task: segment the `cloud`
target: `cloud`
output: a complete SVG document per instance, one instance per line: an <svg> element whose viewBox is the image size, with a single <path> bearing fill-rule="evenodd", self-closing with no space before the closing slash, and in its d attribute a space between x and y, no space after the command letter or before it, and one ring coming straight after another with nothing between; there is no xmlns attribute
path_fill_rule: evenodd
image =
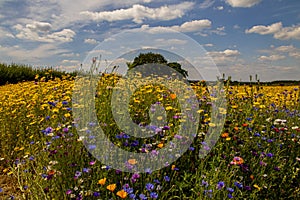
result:
<svg viewBox="0 0 300 200"><path fill-rule="evenodd" d="M261 0L226 0L226 3L233 7L239 7L248 8L253 6L261 2Z"/></svg>
<svg viewBox="0 0 300 200"><path fill-rule="evenodd" d="M78 60L71 60L65 59L60 62L63 64L70 64L79 65L80 63L80 61Z"/></svg>
<svg viewBox="0 0 300 200"><path fill-rule="evenodd" d="M155 42L159 44L163 44L164 46L167 45L182 45L187 43L187 40L175 39L166 39L160 38L162 39L156 39Z"/></svg>
<svg viewBox="0 0 300 200"><path fill-rule="evenodd" d="M142 25L140 28L141 30L146 31L149 33L157 34L158 33L164 33L172 31L187 32L193 32L200 31L204 29L210 28L212 23L210 20L206 19L201 19L203 20L195 20L183 23L184 24L179 25L169 26L170 27L164 26L166 27L162 26L151 27L148 25Z"/></svg>
<svg viewBox="0 0 300 200"><path fill-rule="evenodd" d="M216 1L212 0L204 0L200 5L199 7L202 9L205 9L211 7L214 3Z"/></svg>
<svg viewBox="0 0 300 200"><path fill-rule="evenodd" d="M260 56L258 59L258 60L263 61L275 61L284 59L288 57L294 58L295 59L299 59L300 57L300 49L295 47L292 45L285 45L276 47L272 45L271 44L271 49L258 50L260 52L268 54L267 56L265 55Z"/></svg>
<svg viewBox="0 0 300 200"><path fill-rule="evenodd" d="M223 10L225 8L222 6L218 6L213 9L217 10Z"/></svg>
<svg viewBox="0 0 300 200"><path fill-rule="evenodd" d="M157 20L161 20L165 21L180 18L185 14L185 12L193 8L194 3L190 2L185 2L175 5L167 5L157 8L152 8L148 7L138 4L136 4L129 8L125 9L119 9L111 11L94 12L88 11L84 11L80 12L80 15L84 16L88 19L95 21L107 21L111 22L114 21L127 20L131 20L136 23L141 23L147 19Z"/></svg>
<svg viewBox="0 0 300 200"><path fill-rule="evenodd" d="M206 43L208 44L204 44L203 46L208 47L213 47L214 45L210 43Z"/></svg>
<svg viewBox="0 0 300 200"><path fill-rule="evenodd" d="M38 22L36 21L31 24L26 24L26 28L27 28L35 32L47 32L51 30L52 26L50 23L44 22Z"/></svg>
<svg viewBox="0 0 300 200"><path fill-rule="evenodd" d="M4 28L0 27L0 39L9 38L15 38L13 34L12 34Z"/></svg>
<svg viewBox="0 0 300 200"><path fill-rule="evenodd" d="M290 45L286 46L280 46L276 48L275 47L275 51L282 52L292 52L296 50L296 49L293 45Z"/></svg>
<svg viewBox="0 0 300 200"><path fill-rule="evenodd" d="M32 49L26 49L17 45L13 46L0 46L0 59L5 60L7 61L5 62L10 62L15 61L27 63L29 64L40 63L42 59L49 58L60 54L69 53L69 51L65 49L59 48L58 48L56 44L50 43L46 44L43 44L36 47ZM6 60L9 59L11 60Z"/></svg>
<svg viewBox="0 0 300 200"><path fill-rule="evenodd" d="M217 27L216 30L212 30L209 32L217 34L218 35L226 35L225 31L224 33L225 29L225 26L221 26L223 27Z"/></svg>
<svg viewBox="0 0 300 200"><path fill-rule="evenodd" d="M236 61L238 56L241 54L238 50L227 49L223 51L215 51L207 52L206 54L212 58L217 65L227 65L232 62Z"/></svg>
<svg viewBox="0 0 300 200"><path fill-rule="evenodd" d="M210 28L212 23L211 22L211 21L207 19L204 19L200 20L195 20L188 22L186 22L182 24L179 26L172 26L171 28L178 31L183 32L192 32L202 30L200 29Z"/></svg>
<svg viewBox="0 0 300 200"><path fill-rule="evenodd" d="M256 33L262 35L273 34L273 38L281 40L298 39L299 41L300 37L300 25L288 27L284 27L282 26L282 22L278 22L268 26L260 25L254 26L251 28L246 30L245 33Z"/></svg>
<svg viewBox="0 0 300 200"><path fill-rule="evenodd" d="M280 22L276 23L275 23L271 25L267 26L260 25L254 26L251 28L245 31L245 33L257 33L263 35L270 34L274 34L282 29L282 23Z"/></svg>
<svg viewBox="0 0 300 200"><path fill-rule="evenodd" d="M14 28L20 33L16 34L16 38L35 41L44 42L69 42L73 41L73 38L76 34L73 30L69 29L63 29L63 30L50 33L51 29L51 25L50 23L42 22L34 22L30 24L27 24L24 26L20 24L15 25Z"/></svg>
<svg viewBox="0 0 300 200"><path fill-rule="evenodd" d="M78 53L64 53L59 56L63 57L78 57L81 55Z"/></svg>
<svg viewBox="0 0 300 200"><path fill-rule="evenodd" d="M98 42L94 39L93 39L88 38L84 40L84 43L91 44L97 44Z"/></svg>
<svg viewBox="0 0 300 200"><path fill-rule="evenodd" d="M276 61L284 59L286 57L284 55L280 55L274 54L276 55L264 56L260 56L258 59L261 61Z"/></svg>
<svg viewBox="0 0 300 200"><path fill-rule="evenodd" d="M288 27L283 28L278 32L274 34L274 38L282 40L296 39L300 40L300 25L296 26Z"/></svg>

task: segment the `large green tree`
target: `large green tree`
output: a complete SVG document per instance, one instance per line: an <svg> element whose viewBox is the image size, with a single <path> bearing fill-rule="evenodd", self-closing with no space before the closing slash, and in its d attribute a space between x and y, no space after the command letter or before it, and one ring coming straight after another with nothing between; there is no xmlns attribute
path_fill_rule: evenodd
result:
<svg viewBox="0 0 300 200"><path fill-rule="evenodd" d="M181 74L186 78L188 76L188 72L186 70L182 69L180 64L176 62L169 62L161 55L162 54L149 52L150 53L140 53L139 56L135 57L133 62L132 63L128 62L127 65L129 69L129 70L137 66L146 64L151 63L155 63L163 65L166 65L172 68L177 71Z"/></svg>

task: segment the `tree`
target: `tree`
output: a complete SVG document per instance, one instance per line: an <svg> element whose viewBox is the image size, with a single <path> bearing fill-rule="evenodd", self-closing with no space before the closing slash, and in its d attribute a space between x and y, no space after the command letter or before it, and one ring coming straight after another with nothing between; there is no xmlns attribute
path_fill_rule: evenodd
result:
<svg viewBox="0 0 300 200"><path fill-rule="evenodd" d="M149 52L150 53L140 53L139 56L135 57L133 62L132 63L128 62L127 65L129 69L129 70L137 66L146 64L151 63L155 63L165 65L170 67L177 71L181 74L186 78L188 76L188 72L186 70L182 69L180 64L176 62L172 62L168 63L168 61L161 55L162 54Z"/></svg>

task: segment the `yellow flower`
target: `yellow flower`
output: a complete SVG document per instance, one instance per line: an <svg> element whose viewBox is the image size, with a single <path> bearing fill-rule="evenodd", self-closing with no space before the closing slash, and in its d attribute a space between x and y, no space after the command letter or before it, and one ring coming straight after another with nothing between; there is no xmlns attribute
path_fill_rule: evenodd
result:
<svg viewBox="0 0 300 200"><path fill-rule="evenodd" d="M116 189L116 184L111 184L106 187L106 188L112 192Z"/></svg>
<svg viewBox="0 0 300 200"><path fill-rule="evenodd" d="M105 185L106 179L107 178L102 178L104 179L100 179L98 182L98 184L103 185L101 186Z"/></svg>
<svg viewBox="0 0 300 200"><path fill-rule="evenodd" d="M254 187L260 191L262 189L256 184L254 184L253 187Z"/></svg>
<svg viewBox="0 0 300 200"><path fill-rule="evenodd" d="M123 199L127 197L127 195L128 195L126 191L122 190L121 190L117 192L117 195Z"/></svg>

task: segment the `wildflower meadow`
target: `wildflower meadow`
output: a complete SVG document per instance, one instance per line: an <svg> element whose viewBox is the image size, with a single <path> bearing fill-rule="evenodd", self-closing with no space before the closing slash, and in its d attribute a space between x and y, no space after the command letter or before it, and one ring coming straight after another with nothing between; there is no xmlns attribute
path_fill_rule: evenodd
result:
<svg viewBox="0 0 300 200"><path fill-rule="evenodd" d="M120 86L119 77L114 74L103 73L98 81L95 97L95 106L98 122L91 121L80 131L85 133L85 138L78 131L78 118L74 117L72 97L74 90L74 77L66 74L60 77L48 79L40 75L35 76L35 80L0 86L0 199L165 199L300 199L300 122L299 85L279 86L271 86L259 83L233 85L224 79L224 96L228 108L219 108L219 112L226 116L224 125L216 143L203 158L199 158L199 151L206 145L204 141L208 129L216 126L211 120L211 111L214 104L214 96L209 92L208 87L203 81L191 83L191 87L196 95L199 105L193 108L198 115L198 127L187 151L170 163L165 163L164 167L158 170L145 169L145 172L125 172L100 162L92 153L99 147L91 143L84 145L87 140L92 141L98 136L93 133L97 122L112 143L126 151L149 154L154 157L158 155L159 150L177 140L184 142L186 138L178 133L178 128L185 120L181 115L180 98L184 98L160 84L151 84L140 86L130 98L128 110L133 121L146 129L154 130L155 134L152 138L139 138L132 136L121 130L113 119L111 110L112 88L118 86L121 90L126 88ZM162 106L165 110L168 123L160 126L149 126L149 114ZM123 165L131 169L144 164L134 158L125 159ZM158 122L163 116L157 116Z"/></svg>

